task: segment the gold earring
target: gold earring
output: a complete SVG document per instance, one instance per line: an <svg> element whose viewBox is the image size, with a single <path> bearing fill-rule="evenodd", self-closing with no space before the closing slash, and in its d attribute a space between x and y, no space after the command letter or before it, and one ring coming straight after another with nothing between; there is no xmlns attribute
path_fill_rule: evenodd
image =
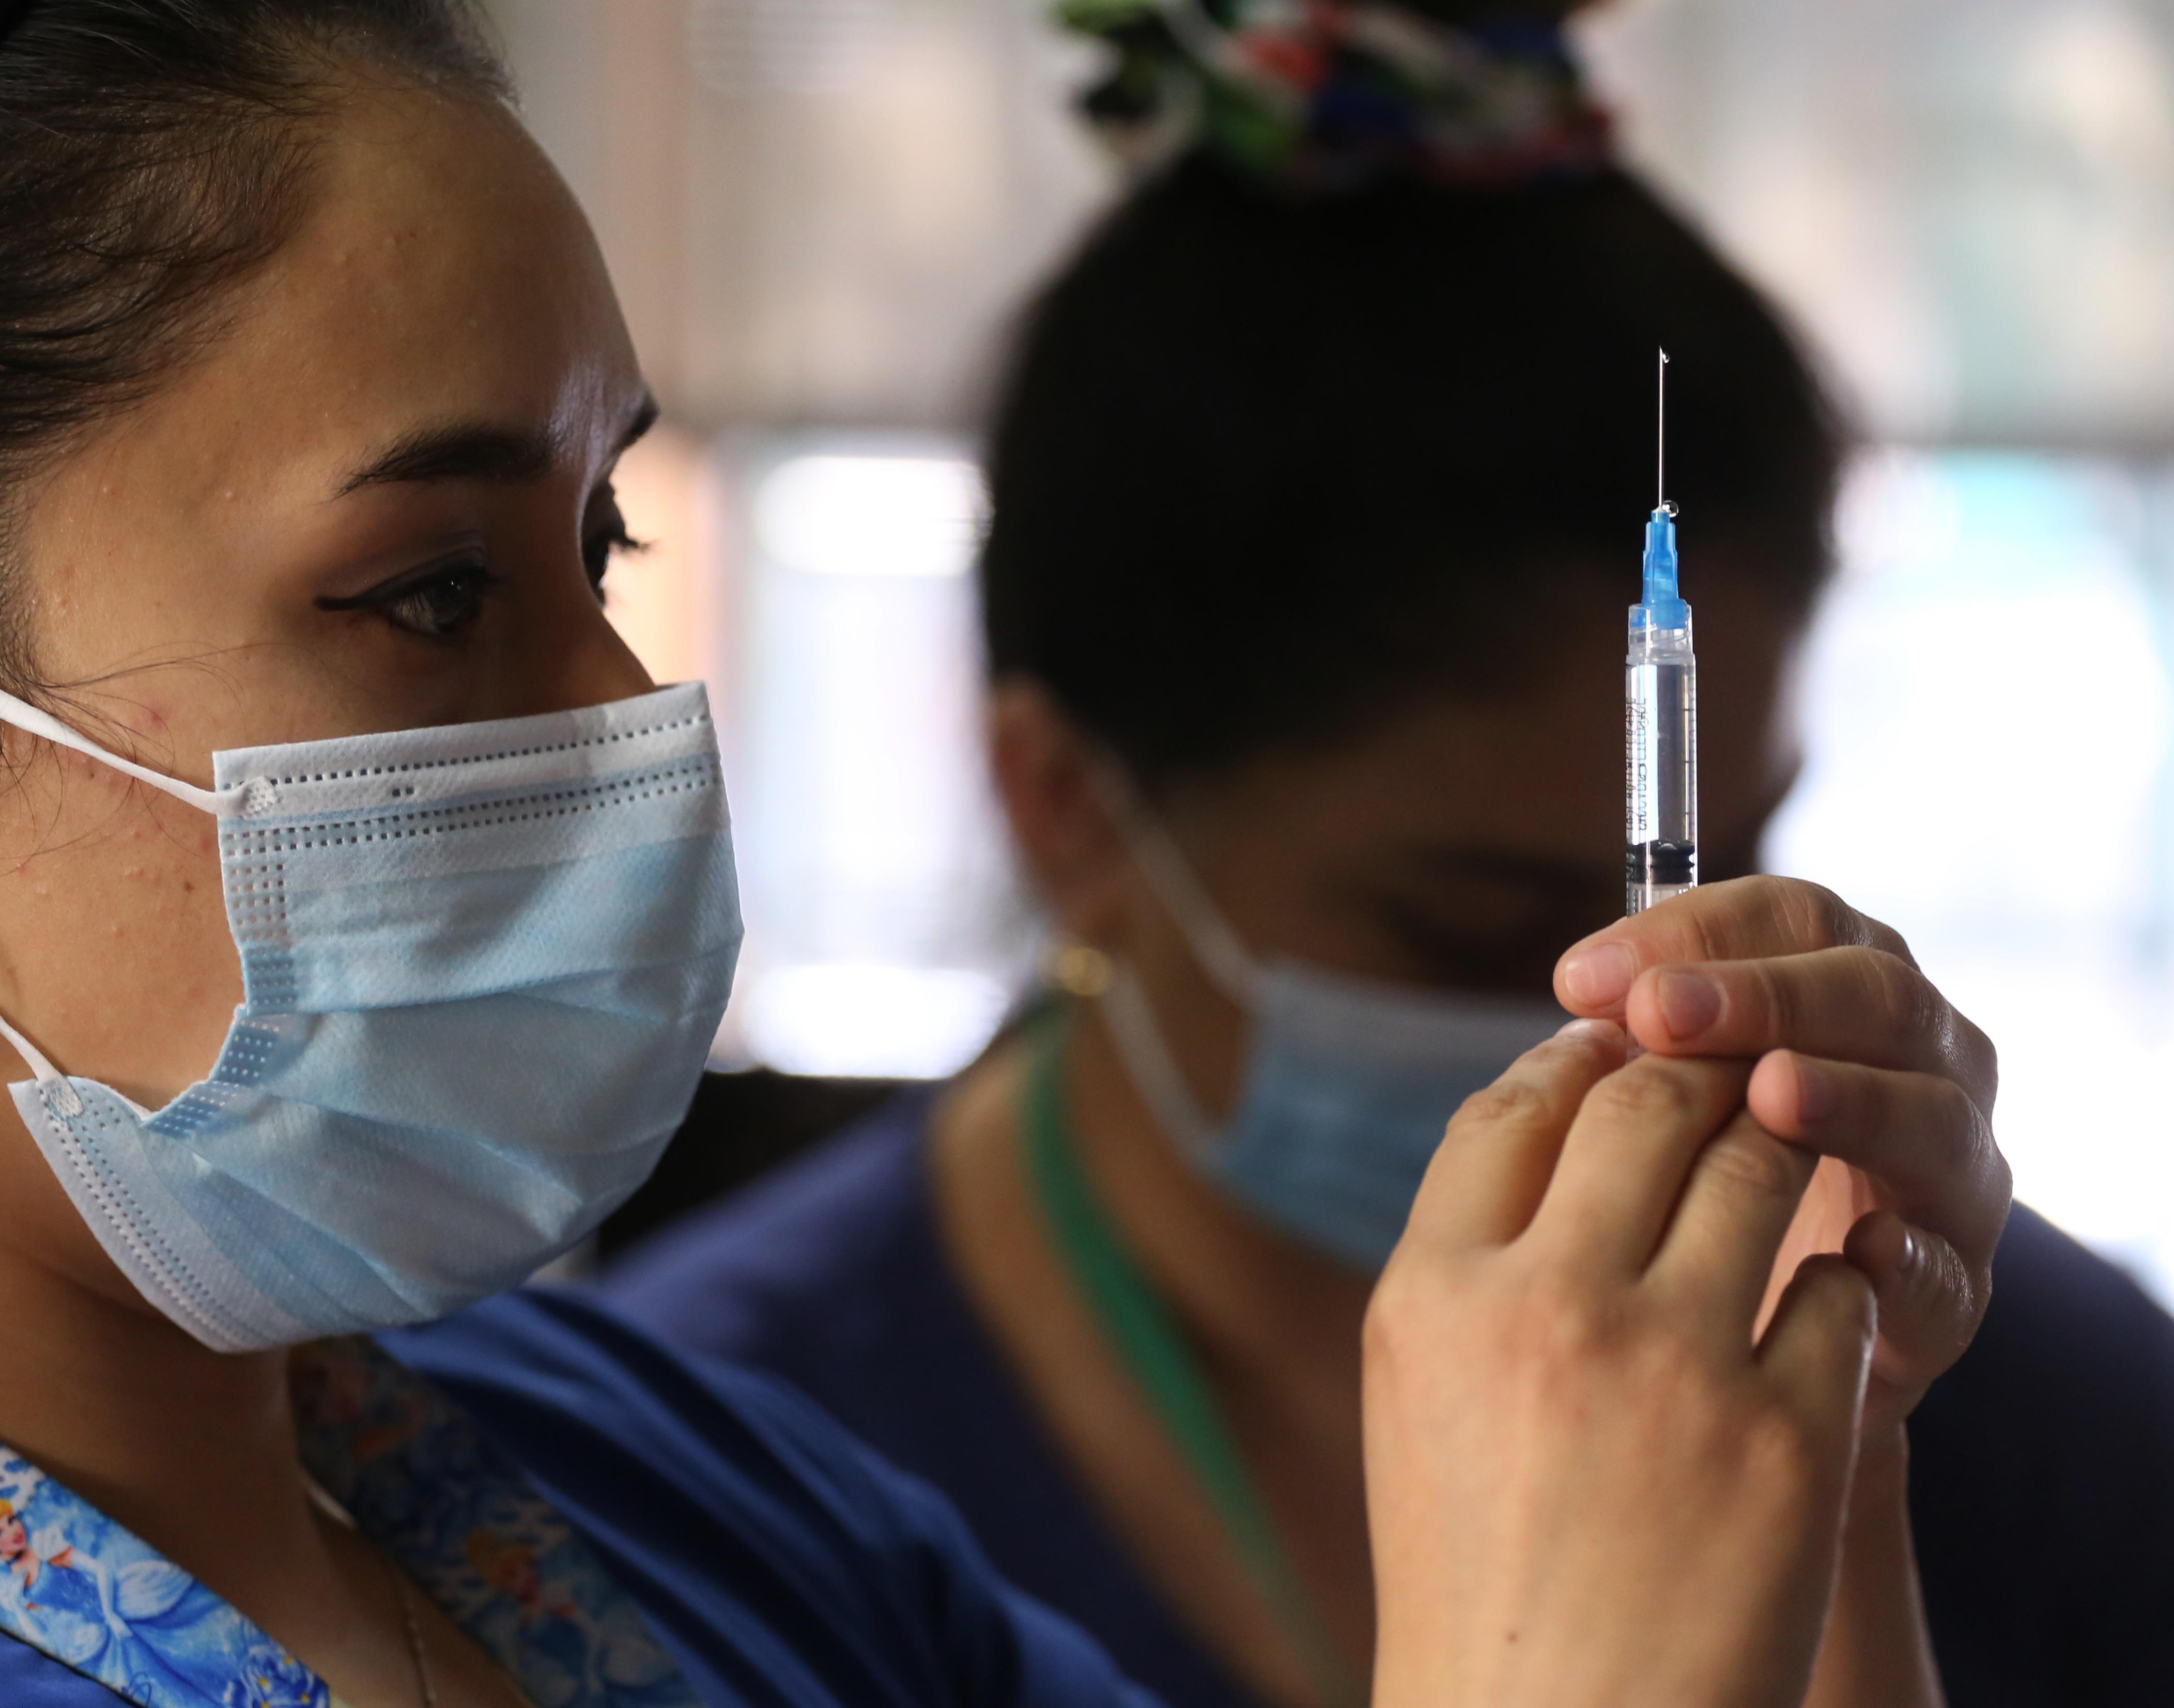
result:
<svg viewBox="0 0 2174 1708"><path fill-rule="evenodd" d="M1046 961L1046 973L1049 982L1057 989L1076 997L1092 999L1106 994L1111 982L1114 970L1109 956L1096 947L1076 941L1067 941L1053 945Z"/></svg>

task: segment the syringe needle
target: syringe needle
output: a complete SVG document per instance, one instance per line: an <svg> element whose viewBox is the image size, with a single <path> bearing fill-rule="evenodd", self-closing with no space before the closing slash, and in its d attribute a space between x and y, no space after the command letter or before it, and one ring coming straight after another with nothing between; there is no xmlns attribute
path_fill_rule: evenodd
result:
<svg viewBox="0 0 2174 1708"><path fill-rule="evenodd" d="M1658 350L1658 401L1657 430L1657 510L1666 505L1665 457L1665 405L1666 368L1669 360L1664 348Z"/></svg>

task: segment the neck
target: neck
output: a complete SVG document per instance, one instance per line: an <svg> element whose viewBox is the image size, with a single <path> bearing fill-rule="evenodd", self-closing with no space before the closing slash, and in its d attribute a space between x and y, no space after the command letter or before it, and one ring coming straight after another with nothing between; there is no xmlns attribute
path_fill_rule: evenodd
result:
<svg viewBox="0 0 2174 1708"><path fill-rule="evenodd" d="M1358 1342L1370 1282L1267 1231L1202 1181L1150 1121L1094 1015L1080 1014L1066 1062L1066 1102L1079 1160L1107 1214L1201 1363L1230 1430L1306 1588L1358 1675L1366 1667L1373 1621L1361 1461ZM1021 1140L1030 1040L1017 1038L970 1072L939 1106L932 1127L933 1181L944 1243L964 1290L1068 1463L1167 1604L1267 1702L1306 1704L1314 1694L1306 1658L1247 1574L1208 1494L1090 1310L1050 1240Z"/></svg>
<svg viewBox="0 0 2174 1708"><path fill-rule="evenodd" d="M277 1567L291 1581L299 1564L320 1554L297 1454L282 1352L235 1356L212 1353L136 1299L92 1240L11 1109L0 1117L0 1199L25 1237L0 1242L0 1323L4 1323L4 1381L0 1381L0 1440L231 1602L246 1608L262 1597L257 1578Z"/></svg>
<svg viewBox="0 0 2174 1708"><path fill-rule="evenodd" d="M1068 1068L1068 1099L1076 1143L1099 1196L1160 1296L1189 1332L1221 1387L1245 1404L1281 1413L1281 1422L1322 1441L1348 1439L1355 1451L1359 1436L1360 1332L1373 1280L1266 1226L1235 1205L1186 1161L1173 1138L1162 1132L1137 1093L1096 1010L1083 1008L1074 1030Z"/></svg>

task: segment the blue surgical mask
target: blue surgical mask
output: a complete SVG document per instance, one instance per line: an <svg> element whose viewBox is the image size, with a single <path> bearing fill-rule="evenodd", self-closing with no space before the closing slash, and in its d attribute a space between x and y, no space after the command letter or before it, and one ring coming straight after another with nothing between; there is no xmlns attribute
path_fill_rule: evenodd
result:
<svg viewBox="0 0 2174 1708"><path fill-rule="evenodd" d="M1494 1082L1518 1056L1554 1034L1570 1018L1553 1003L1534 998L1459 997L1353 977L1286 959L1259 959L1240 942L1166 834L1147 822L1134 835L1134 854L1206 974L1248 1014L1247 1046L1236 1104L1220 1122L1205 1113L1168 1050L1145 993L1128 967L1117 967L1101 1006L1120 1058L1151 1114L1195 1166L1263 1219L1356 1268L1378 1272L1396 1245L1447 1122L1467 1096Z"/></svg>
<svg viewBox="0 0 2174 1708"><path fill-rule="evenodd" d="M209 792L113 755L35 707L0 695L0 721L72 748L217 816L226 915L241 955L246 997L209 1077L154 1114L95 1080L65 1077L14 1028L0 1023L36 1077L10 1088L24 1122L105 1251L148 1300L208 1347L241 1352L433 1318L513 1284L580 1241L648 1176L687 1108L726 1005L742 931L717 743L702 686L693 684L596 708L497 722L218 753Z"/></svg>

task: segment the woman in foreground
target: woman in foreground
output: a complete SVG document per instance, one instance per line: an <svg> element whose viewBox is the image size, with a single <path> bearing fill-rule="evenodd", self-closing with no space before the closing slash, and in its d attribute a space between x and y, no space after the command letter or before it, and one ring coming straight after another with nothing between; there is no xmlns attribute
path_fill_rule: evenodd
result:
<svg viewBox="0 0 2174 1708"><path fill-rule="evenodd" d="M1001 1584L944 1507L783 1390L726 1370L698 1373L587 1305L517 1294L413 1330L506 1287L580 1238L641 1178L683 1111L724 1000L739 932L716 750L699 689L654 690L603 619L596 593L621 534L610 471L653 413L588 231L454 10L433 0L35 0L0 8L0 584L6 602L0 986L14 1095L0 1125L0 1697L13 1708L568 1708L835 1703L1104 1704L1140 1700L1078 1630ZM1544 1044L1460 1116L1370 1318L1368 1431L1381 1609L1376 1703L1787 1704L1802 1700L1835 1580L1866 1391L1923 1376L1908 1338L1927 1321L1969 1332L1921 1257L1950 1247L1877 1216L1841 1259L1808 1262L1755 1343L1752 1322L1812 1162L1747 1114L1797 1082L1760 1052L1807 1038L1749 1024L1715 1061L1625 1059L1622 1030L1602 1019ZM1965 1192L1870 1105L1851 1100L1812 1139L1892 1176L1898 1210L1937 1221ZM1767 957L1815 946L1758 894L1712 897L1703 928ZM1863 1701L1923 1699L1909 1622L1864 1626ZM1834 1069L1854 1098L1932 1083L1867 1067ZM1928 1011L1907 1048L1941 1048L1956 1022ZM1675 959L1663 918L1623 946ZM1998 1169L1979 1131L1960 1176ZM1982 1278L1974 1238L1955 1273Z"/></svg>

